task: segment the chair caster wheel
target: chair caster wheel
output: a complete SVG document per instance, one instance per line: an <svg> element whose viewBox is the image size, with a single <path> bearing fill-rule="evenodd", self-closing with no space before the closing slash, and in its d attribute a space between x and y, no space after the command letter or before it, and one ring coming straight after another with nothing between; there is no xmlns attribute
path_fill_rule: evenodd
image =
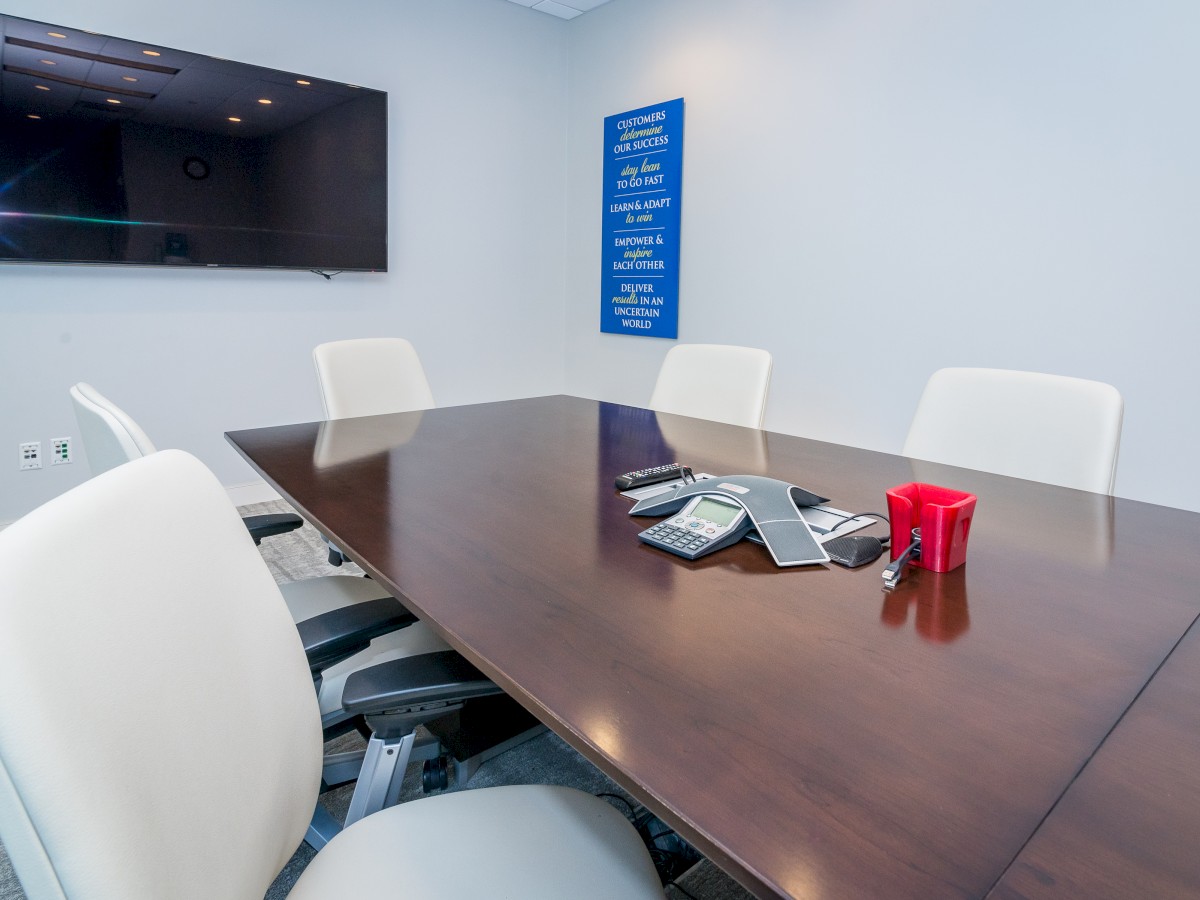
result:
<svg viewBox="0 0 1200 900"><path fill-rule="evenodd" d="M423 768L422 785L424 793L447 788L449 783L449 774L447 762L447 757L443 755L433 759L425 761Z"/></svg>

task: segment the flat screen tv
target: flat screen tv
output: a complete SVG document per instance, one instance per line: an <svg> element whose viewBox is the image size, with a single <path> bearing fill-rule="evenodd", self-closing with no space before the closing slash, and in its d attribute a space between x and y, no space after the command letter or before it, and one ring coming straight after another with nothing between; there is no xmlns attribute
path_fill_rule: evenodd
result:
<svg viewBox="0 0 1200 900"><path fill-rule="evenodd" d="M383 92L8 16L0 16L0 262L386 271L387 260L387 95Z"/></svg>

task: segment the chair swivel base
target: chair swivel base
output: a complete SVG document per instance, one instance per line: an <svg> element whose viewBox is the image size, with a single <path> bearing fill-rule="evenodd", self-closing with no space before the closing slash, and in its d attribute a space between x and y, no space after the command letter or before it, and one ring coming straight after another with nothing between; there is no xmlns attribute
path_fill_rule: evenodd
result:
<svg viewBox="0 0 1200 900"><path fill-rule="evenodd" d="M545 732L546 728L510 698L500 695L492 698L478 698L461 709L449 709L445 715L424 724L431 733L413 731L385 738L373 734L366 749L326 755L322 773L324 786L331 787L357 780L345 823L339 823L319 802L304 840L318 851L336 834L359 819L397 803L409 762L424 760L427 766L440 763L453 772L453 784L464 785L485 762ZM447 785L425 786L426 791Z"/></svg>

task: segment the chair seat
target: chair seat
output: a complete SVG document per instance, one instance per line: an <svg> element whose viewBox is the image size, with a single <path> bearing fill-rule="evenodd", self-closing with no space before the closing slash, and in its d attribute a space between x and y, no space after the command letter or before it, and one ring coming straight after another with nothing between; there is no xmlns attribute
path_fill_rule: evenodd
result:
<svg viewBox="0 0 1200 900"><path fill-rule="evenodd" d="M381 636L372 641L368 649L324 670L318 699L323 722L328 726L338 721L345 681L352 672L370 665L415 655L452 649L435 632L421 621L412 625ZM374 581L363 577L331 575L282 584L280 590L294 621L300 622L318 615L354 604L389 597L389 592Z"/></svg>
<svg viewBox="0 0 1200 900"><path fill-rule="evenodd" d="M384 888L390 894L439 900L505 900L663 900L664 894L657 873L636 830L621 813L605 801L572 788L542 785L496 787L462 791L409 802L366 817L333 839L312 861L289 894L289 900L379 895Z"/></svg>

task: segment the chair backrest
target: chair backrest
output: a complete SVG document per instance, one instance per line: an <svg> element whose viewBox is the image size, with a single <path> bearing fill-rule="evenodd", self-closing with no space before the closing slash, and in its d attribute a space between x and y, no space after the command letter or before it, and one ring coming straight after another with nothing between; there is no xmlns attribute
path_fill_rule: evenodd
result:
<svg viewBox="0 0 1200 900"><path fill-rule="evenodd" d="M650 409L754 428L761 428L770 381L772 362L771 354L764 350L730 345L680 344L669 350L662 364L650 401Z"/></svg>
<svg viewBox="0 0 1200 900"><path fill-rule="evenodd" d="M1063 376L985 368L945 368L932 374L921 397L902 452L906 456L1100 493L1111 493L1115 479L1124 407L1120 393L1109 384Z"/></svg>
<svg viewBox="0 0 1200 900"><path fill-rule="evenodd" d="M313 356L327 420L413 411L434 408L435 402L419 358L410 341L400 338L364 338L323 343L314 349Z"/></svg>
<svg viewBox="0 0 1200 900"><path fill-rule="evenodd" d="M203 465L183 451L165 450L93 478L0 531L0 835L30 900L157 900L164 897L261 898L302 839L316 803L320 780L321 732L316 697L294 624L268 570L220 483ZM127 559L131 545L140 551L136 566Z"/></svg>
<svg viewBox="0 0 1200 900"><path fill-rule="evenodd" d="M129 461L156 452L156 448L142 429L123 411L87 383L80 382L70 388L70 394L90 470L96 475Z"/></svg>

